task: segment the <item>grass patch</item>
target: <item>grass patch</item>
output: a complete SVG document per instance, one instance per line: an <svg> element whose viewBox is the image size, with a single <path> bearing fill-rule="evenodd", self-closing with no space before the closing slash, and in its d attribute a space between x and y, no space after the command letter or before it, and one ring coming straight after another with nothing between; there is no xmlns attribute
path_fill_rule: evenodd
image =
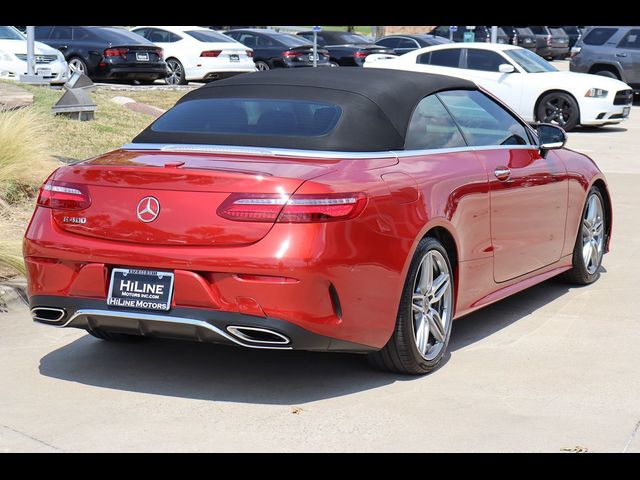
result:
<svg viewBox="0 0 640 480"><path fill-rule="evenodd" d="M117 148L127 143L154 120L151 116L129 110L111 102L111 98L122 95L164 109L170 108L187 92L183 90L166 90L124 91L100 90L90 93L97 106L94 121L82 122L51 114L51 107L63 96L63 91L37 86L19 85L34 94L34 105L28 108L9 112L0 112L0 279L24 272L21 247L23 234L33 210L38 188L46 177L61 164L59 160L67 162L90 158Z"/></svg>

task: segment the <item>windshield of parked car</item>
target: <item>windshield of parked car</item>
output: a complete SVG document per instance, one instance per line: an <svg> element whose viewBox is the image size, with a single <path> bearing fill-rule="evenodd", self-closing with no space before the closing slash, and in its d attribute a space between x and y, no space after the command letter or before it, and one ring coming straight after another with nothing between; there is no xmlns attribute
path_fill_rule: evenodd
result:
<svg viewBox="0 0 640 480"><path fill-rule="evenodd" d="M330 32L326 32L325 37L328 43L337 45L340 44L366 44L370 43L366 38L360 35L346 32Z"/></svg>
<svg viewBox="0 0 640 480"><path fill-rule="evenodd" d="M114 27L87 27L88 30L98 34L100 39L104 41L107 41L113 45L119 44L123 45L130 44L134 45L145 44L150 44L150 42L143 37L124 28Z"/></svg>
<svg viewBox="0 0 640 480"><path fill-rule="evenodd" d="M234 40L222 34L209 30L193 30L189 31L184 32L197 40L201 42L234 42Z"/></svg>
<svg viewBox="0 0 640 480"><path fill-rule="evenodd" d="M285 45L289 47L306 46L313 44L308 39L298 36L291 34L281 34L275 37Z"/></svg>
<svg viewBox="0 0 640 480"><path fill-rule="evenodd" d="M503 52L518 64L518 65L528 73L557 72L557 69L537 54L525 49L514 49L510 50L506 50Z"/></svg>
<svg viewBox="0 0 640 480"><path fill-rule="evenodd" d="M17 40L24 40L25 38L18 30L10 26L0 26L0 39Z"/></svg>

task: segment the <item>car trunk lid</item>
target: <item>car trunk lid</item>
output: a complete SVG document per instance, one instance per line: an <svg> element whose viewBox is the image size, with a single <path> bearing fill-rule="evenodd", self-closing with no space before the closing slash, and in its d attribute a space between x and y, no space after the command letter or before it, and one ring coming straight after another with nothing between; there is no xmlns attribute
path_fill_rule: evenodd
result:
<svg viewBox="0 0 640 480"><path fill-rule="evenodd" d="M51 180L62 185L81 185L87 188L91 201L90 207L80 211L53 210L54 221L61 229L78 234L110 240L144 244L165 245L222 246L254 243L263 238L272 227L272 223L243 222L224 219L217 215L216 210L231 193L256 193L290 195L305 181L332 171L338 161L322 159L306 159L302 161L246 155L213 154L209 153L118 150L78 164L60 168Z"/></svg>

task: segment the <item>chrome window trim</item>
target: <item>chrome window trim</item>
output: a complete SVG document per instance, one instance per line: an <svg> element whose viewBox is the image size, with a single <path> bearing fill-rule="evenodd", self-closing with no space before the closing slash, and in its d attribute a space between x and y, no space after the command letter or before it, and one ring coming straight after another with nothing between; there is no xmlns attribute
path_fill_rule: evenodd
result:
<svg viewBox="0 0 640 480"><path fill-rule="evenodd" d="M471 151L502 150L538 150L538 145L503 145L469 146L449 148L416 150L401 150L366 152L353 152L325 151L294 149L214 145L178 144L135 143L137 144L126 144L120 148L127 150L174 152L187 152L243 154L262 156L319 158L334 159L360 159L383 158L396 158L420 155L430 155Z"/></svg>
<svg viewBox="0 0 640 480"><path fill-rule="evenodd" d="M206 322L188 318L140 313L134 312L125 312L91 309L80 309L74 313L67 322L56 327L63 328L68 326L77 318L83 316L92 316L90 315L124 318L138 320L179 324L205 328L234 343L243 347L259 349L270 349L291 350L292 347L283 345L277 346L261 346L244 343L223 330L216 327Z"/></svg>

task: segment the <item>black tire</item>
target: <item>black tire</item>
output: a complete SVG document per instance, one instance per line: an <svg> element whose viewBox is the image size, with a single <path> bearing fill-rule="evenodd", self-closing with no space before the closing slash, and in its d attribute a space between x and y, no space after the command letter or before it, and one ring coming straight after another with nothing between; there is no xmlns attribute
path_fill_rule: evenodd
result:
<svg viewBox="0 0 640 480"><path fill-rule="evenodd" d="M539 101L536 108L536 117L539 122L544 123L554 123L560 126L566 131L571 131L580 123L580 112L579 107L575 99L570 94L563 92L551 92L544 95Z"/></svg>
<svg viewBox="0 0 640 480"><path fill-rule="evenodd" d="M619 80L619 77L613 72L609 70L602 70L597 72L594 74L602 76Z"/></svg>
<svg viewBox="0 0 640 480"><path fill-rule="evenodd" d="M267 71L271 69L270 65L265 61L261 60L257 60L256 62L255 60L256 69L257 67L258 71Z"/></svg>
<svg viewBox="0 0 640 480"><path fill-rule="evenodd" d="M156 79L142 79L135 82L140 85L152 85L155 83Z"/></svg>
<svg viewBox="0 0 640 480"><path fill-rule="evenodd" d="M88 329L87 332L94 337L105 341L128 342L137 342L146 339L146 337L139 335L124 334L120 333L110 332L99 330Z"/></svg>
<svg viewBox="0 0 640 480"><path fill-rule="evenodd" d="M600 200L603 210L602 220L603 222L602 228L603 234L603 251L606 244L607 229L608 227L604 200L599 189L595 186L590 189L584 206L581 217L572 257L572 268L557 277L564 282L576 285L587 285L596 281L600 275L600 267L602 263L604 254L601 256L596 269L592 274L588 271L583 258L583 221L590 200L592 195L596 195Z"/></svg>
<svg viewBox="0 0 640 480"><path fill-rule="evenodd" d="M167 75L164 80L167 85L185 85L188 83L186 79L185 74L184 68L182 64L178 59L171 57L166 60L167 66Z"/></svg>
<svg viewBox="0 0 640 480"><path fill-rule="evenodd" d="M332 60L329 62L331 67L340 67L340 65L336 60Z"/></svg>
<svg viewBox="0 0 640 480"><path fill-rule="evenodd" d="M380 350L367 355L370 364L379 369L403 374L416 375L424 375L436 369L442 362L445 356L450 337L453 313L453 299L450 303L451 309L445 331L445 338L441 349L435 358L428 360L418 350L414 334L412 303L414 285L422 260L429 251L434 250L440 253L446 262L447 268L450 273L451 299L455 298L453 272L447 252L441 243L433 237L425 237L419 243L411 263L404 286L397 317L394 332L385 346Z"/></svg>

